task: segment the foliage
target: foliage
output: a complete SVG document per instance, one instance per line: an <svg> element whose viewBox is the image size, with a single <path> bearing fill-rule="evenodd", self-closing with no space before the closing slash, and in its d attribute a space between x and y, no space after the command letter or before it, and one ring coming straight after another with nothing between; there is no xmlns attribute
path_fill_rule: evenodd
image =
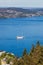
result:
<svg viewBox="0 0 43 65"><path fill-rule="evenodd" d="M29 54L28 54L26 49L24 49L23 56L19 58L15 57L14 55L8 54L6 53L1 55L0 60L1 62L1 59L6 58L6 63L10 64L11 61L13 63L10 65L43 65L43 46L40 45L39 40L36 44L36 46L32 45L32 48ZM0 63L0 65L1 65L1 64Z"/></svg>

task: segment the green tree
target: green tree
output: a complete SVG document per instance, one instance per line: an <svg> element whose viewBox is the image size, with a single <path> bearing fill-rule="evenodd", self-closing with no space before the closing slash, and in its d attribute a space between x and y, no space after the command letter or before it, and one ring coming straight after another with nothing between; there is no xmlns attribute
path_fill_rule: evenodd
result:
<svg viewBox="0 0 43 65"><path fill-rule="evenodd" d="M39 47L40 46L40 42L38 41L37 40L36 47Z"/></svg>
<svg viewBox="0 0 43 65"><path fill-rule="evenodd" d="M32 43L32 48L30 52L31 57L32 56L34 52L35 48L35 47Z"/></svg>
<svg viewBox="0 0 43 65"><path fill-rule="evenodd" d="M23 54L23 56L27 55L27 51L28 50L24 49Z"/></svg>

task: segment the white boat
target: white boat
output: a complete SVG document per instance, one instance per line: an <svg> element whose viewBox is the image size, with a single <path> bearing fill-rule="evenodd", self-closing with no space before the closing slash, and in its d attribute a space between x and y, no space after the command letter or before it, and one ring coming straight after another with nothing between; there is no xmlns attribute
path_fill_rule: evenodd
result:
<svg viewBox="0 0 43 65"><path fill-rule="evenodd" d="M23 39L25 37L23 36L18 36L15 38L19 39Z"/></svg>

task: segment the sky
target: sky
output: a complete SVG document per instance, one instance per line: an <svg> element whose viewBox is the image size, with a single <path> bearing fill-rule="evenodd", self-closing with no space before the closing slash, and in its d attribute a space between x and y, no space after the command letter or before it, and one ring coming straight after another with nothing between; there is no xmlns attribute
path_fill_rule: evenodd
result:
<svg viewBox="0 0 43 65"><path fill-rule="evenodd" d="M41 7L42 9L43 5L43 0L0 0L0 7Z"/></svg>

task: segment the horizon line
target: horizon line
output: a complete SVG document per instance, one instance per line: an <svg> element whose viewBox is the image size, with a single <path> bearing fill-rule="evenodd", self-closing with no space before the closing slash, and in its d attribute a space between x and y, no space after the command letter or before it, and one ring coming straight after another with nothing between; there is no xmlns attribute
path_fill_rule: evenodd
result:
<svg viewBox="0 0 43 65"><path fill-rule="evenodd" d="M33 9L39 8L43 8L43 7L0 7L1 8L19 8L30 9L35 8Z"/></svg>

